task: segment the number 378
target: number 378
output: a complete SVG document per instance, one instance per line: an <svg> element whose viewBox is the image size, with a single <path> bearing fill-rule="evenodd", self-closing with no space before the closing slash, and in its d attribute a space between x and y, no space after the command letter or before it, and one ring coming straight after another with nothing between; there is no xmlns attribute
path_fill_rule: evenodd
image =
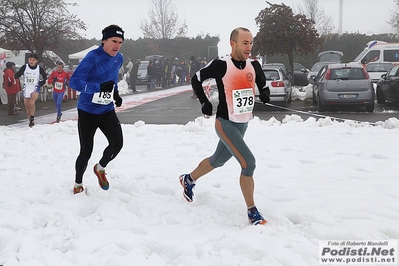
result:
<svg viewBox="0 0 399 266"><path fill-rule="evenodd" d="M253 105L254 99L254 97L252 96L248 97L242 97L237 99L237 107L240 107L249 105Z"/></svg>

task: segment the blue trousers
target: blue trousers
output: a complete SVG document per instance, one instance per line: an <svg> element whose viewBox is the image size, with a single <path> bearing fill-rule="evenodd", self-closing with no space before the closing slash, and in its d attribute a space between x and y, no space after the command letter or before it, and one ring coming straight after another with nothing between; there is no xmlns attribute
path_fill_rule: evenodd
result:
<svg viewBox="0 0 399 266"><path fill-rule="evenodd" d="M53 98L55 103L57 114L57 116L61 116L62 108L62 102L64 95L65 92L59 92L61 93L53 91Z"/></svg>

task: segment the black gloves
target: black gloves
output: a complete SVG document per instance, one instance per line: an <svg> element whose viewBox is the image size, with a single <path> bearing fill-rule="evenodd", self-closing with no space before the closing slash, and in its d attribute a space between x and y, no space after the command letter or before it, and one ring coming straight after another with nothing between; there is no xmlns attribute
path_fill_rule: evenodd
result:
<svg viewBox="0 0 399 266"><path fill-rule="evenodd" d="M57 77L54 77L52 80L52 85L55 86L55 82L57 81Z"/></svg>
<svg viewBox="0 0 399 266"><path fill-rule="evenodd" d="M270 96L269 98L270 92L270 91L269 87L265 87L267 88L262 89L261 94L260 92L259 99L264 103L268 103L270 100Z"/></svg>
<svg viewBox="0 0 399 266"><path fill-rule="evenodd" d="M213 110L212 104L208 101L210 100L206 100L203 104L202 102L201 109L202 113L205 115L211 116L212 114L212 108Z"/></svg>
<svg viewBox="0 0 399 266"><path fill-rule="evenodd" d="M100 84L100 88L101 92L111 92L113 89L115 82L113 81L108 81Z"/></svg>
<svg viewBox="0 0 399 266"><path fill-rule="evenodd" d="M14 84L10 81L8 83L9 88L10 87Z"/></svg>
<svg viewBox="0 0 399 266"><path fill-rule="evenodd" d="M114 90L113 97L114 95L115 105L116 107L120 107L122 104L122 99L119 95L119 94L118 90Z"/></svg>

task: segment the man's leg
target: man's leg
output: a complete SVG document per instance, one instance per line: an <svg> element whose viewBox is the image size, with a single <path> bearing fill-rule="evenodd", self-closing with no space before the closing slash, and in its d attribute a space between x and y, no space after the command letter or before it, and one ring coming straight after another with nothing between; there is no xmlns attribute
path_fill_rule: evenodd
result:
<svg viewBox="0 0 399 266"><path fill-rule="evenodd" d="M26 113L28 119L30 119L31 115L30 106L30 98L25 98L24 96L24 102Z"/></svg>
<svg viewBox="0 0 399 266"><path fill-rule="evenodd" d="M190 174L192 179L195 181L201 177L202 176L208 173L214 169L214 167L210 164L209 160L209 156L208 158L203 159L199 164Z"/></svg>
<svg viewBox="0 0 399 266"><path fill-rule="evenodd" d="M248 176L240 175L240 185L245 202L248 208L252 206L255 206L254 199L254 181L252 176Z"/></svg>
<svg viewBox="0 0 399 266"><path fill-rule="evenodd" d="M39 95L39 93L37 92L32 92L31 97L29 100L30 110L31 116L34 116L36 108L35 103Z"/></svg>

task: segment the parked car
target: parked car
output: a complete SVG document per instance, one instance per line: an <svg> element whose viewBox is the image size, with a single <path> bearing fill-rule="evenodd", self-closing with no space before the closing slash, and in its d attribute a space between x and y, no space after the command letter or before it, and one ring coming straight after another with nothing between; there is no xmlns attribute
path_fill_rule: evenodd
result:
<svg viewBox="0 0 399 266"><path fill-rule="evenodd" d="M147 69L149 62L150 61L141 61L141 64L139 66L137 75L137 79L136 84L138 85L149 84L148 76L150 76L147 73Z"/></svg>
<svg viewBox="0 0 399 266"><path fill-rule="evenodd" d="M327 65L332 62L324 61L326 62L316 62L310 69L307 77L310 84L311 83L312 85L313 81L312 76L316 76L320 70L322 68L326 65ZM338 61L337 63L339 63Z"/></svg>
<svg viewBox="0 0 399 266"><path fill-rule="evenodd" d="M269 63L263 64L263 67L274 67L281 68L285 73L292 85L294 79L294 86L307 86L309 82L308 81L307 79L308 71L304 66L296 62L294 62L294 77L292 74L283 63Z"/></svg>
<svg viewBox="0 0 399 266"><path fill-rule="evenodd" d="M309 77L317 75L321 68L326 65L332 63L340 63L343 56L343 53L340 51L329 50L331 51L324 51L319 53L318 55L318 59L319 61L313 64L313 65L310 69L307 76L309 83L311 83L314 81Z"/></svg>
<svg viewBox="0 0 399 266"><path fill-rule="evenodd" d="M317 76L312 76L313 81L313 101L317 103L319 112L327 111L326 110L329 106L343 105L355 105L364 106L367 112L374 112L374 99L375 95L372 82L364 67L358 63L334 63L332 64L328 64L322 67Z"/></svg>
<svg viewBox="0 0 399 266"><path fill-rule="evenodd" d="M387 72L393 65L394 64L389 62L383 63L376 62L372 62L368 64L367 63L366 69L373 83L377 83L381 77L381 75L387 73Z"/></svg>
<svg viewBox="0 0 399 266"><path fill-rule="evenodd" d="M309 72L309 70L299 63L295 62L294 62L293 66L294 76L294 85L297 86L307 86L309 83L309 81L307 77Z"/></svg>
<svg viewBox="0 0 399 266"><path fill-rule="evenodd" d="M388 70L387 73L382 75L380 80L378 81L376 89L377 99L377 103L379 104L383 104L387 101L399 102L399 65L395 65Z"/></svg>
<svg viewBox="0 0 399 266"><path fill-rule="evenodd" d="M290 102L291 104L292 85L286 74L282 68L273 67L267 66L269 67L263 67L263 72L266 78L266 83L270 90L270 102L276 104L280 105L286 108ZM259 100L259 91L256 86L256 99Z"/></svg>

